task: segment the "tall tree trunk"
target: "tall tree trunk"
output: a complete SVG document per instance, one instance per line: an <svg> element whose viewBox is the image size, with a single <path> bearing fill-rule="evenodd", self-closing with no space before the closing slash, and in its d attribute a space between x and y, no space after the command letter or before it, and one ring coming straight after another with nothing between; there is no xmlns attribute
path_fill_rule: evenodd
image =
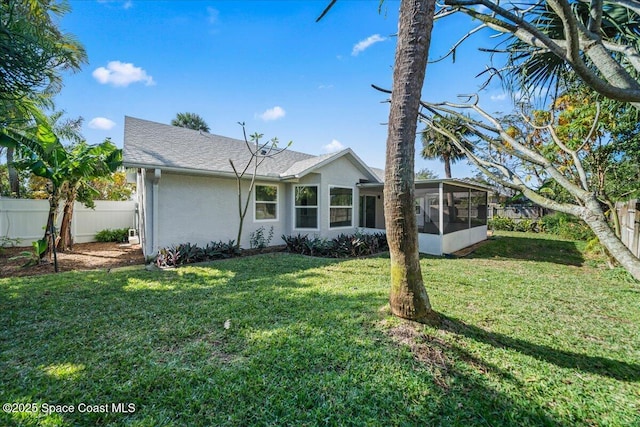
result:
<svg viewBox="0 0 640 427"><path fill-rule="evenodd" d="M451 165L451 161L449 157L445 155L444 154L442 158L444 163L445 176L447 179L451 179L452 178Z"/></svg>
<svg viewBox="0 0 640 427"><path fill-rule="evenodd" d="M65 205L63 211L63 216L60 228L59 235L59 240L57 246L58 251L64 252L68 249L72 249L73 245L73 240L71 232L71 224L74 211L75 195L75 191L72 195L70 191L66 198Z"/></svg>
<svg viewBox="0 0 640 427"><path fill-rule="evenodd" d="M384 207L387 237L389 243L391 266L391 280L390 303L392 313L400 317L423 322L435 320L437 316L431 307L423 281L419 261L417 225L414 204L414 171L417 119L420 99L426 71L426 65L433 23L435 0L402 0L400 8L398 40L396 51L386 153L384 196Z"/></svg>
<svg viewBox="0 0 640 427"><path fill-rule="evenodd" d="M47 249L41 256L42 261L46 260L51 262L55 244L56 244L55 237L51 230L55 230L55 226L57 217L57 213L59 205L60 195L58 190L54 188L52 192L49 197L49 211L47 221L47 225L45 230L44 239L47 240Z"/></svg>
<svg viewBox="0 0 640 427"><path fill-rule="evenodd" d="M6 155L7 159L7 166L8 176L10 191L14 197L19 198L20 196L20 185L18 172L15 168L13 164L14 160L14 147L7 147L7 151Z"/></svg>
<svg viewBox="0 0 640 427"><path fill-rule="evenodd" d="M446 192L447 203L447 207L448 219L446 223L452 222L456 216L456 209L454 204L454 200L453 193L449 191ZM443 155L442 159L444 163L445 176L448 180L452 178L451 167L451 160L447 155ZM442 226L445 227L445 224Z"/></svg>

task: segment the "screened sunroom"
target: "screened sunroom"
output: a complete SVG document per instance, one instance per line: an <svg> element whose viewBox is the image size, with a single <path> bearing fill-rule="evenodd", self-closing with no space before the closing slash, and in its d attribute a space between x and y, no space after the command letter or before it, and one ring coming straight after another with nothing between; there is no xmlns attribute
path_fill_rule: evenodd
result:
<svg viewBox="0 0 640 427"><path fill-rule="evenodd" d="M449 254L487 239L487 211L488 189L480 184L453 179L415 181L415 211L418 228L419 249L421 253L436 255ZM379 230L384 229L383 184L365 184L360 184L359 226L365 229Z"/></svg>

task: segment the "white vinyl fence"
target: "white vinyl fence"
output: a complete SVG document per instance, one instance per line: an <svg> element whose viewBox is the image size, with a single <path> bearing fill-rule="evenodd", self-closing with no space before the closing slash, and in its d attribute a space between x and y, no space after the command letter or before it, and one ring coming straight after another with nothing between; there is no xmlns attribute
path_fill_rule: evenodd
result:
<svg viewBox="0 0 640 427"><path fill-rule="evenodd" d="M44 234L49 207L48 200L37 200L0 198L0 238L5 237L11 239L20 239L18 246L30 246L32 242L42 238ZM80 203L75 203L71 229L73 238L75 243L82 243L95 241L95 233L105 229L128 228L135 228L135 201L95 201L95 210L85 207ZM58 228L61 221L64 204L62 201L58 218Z"/></svg>

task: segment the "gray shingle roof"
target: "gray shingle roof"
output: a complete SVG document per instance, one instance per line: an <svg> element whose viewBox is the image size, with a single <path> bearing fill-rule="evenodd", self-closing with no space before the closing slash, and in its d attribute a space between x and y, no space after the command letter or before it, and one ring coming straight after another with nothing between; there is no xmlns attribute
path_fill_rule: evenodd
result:
<svg viewBox="0 0 640 427"><path fill-rule="evenodd" d="M162 124L131 117L125 117L125 127L123 157L123 163L125 167L168 168L196 173L226 174L233 173L229 160L233 160L235 167L241 170L252 159L244 141L174 126ZM349 148L337 153L315 156L287 149L277 155L265 159L258 169L257 176L277 178L297 178L334 159L347 155L351 157L353 162L370 175L373 181L377 177Z"/></svg>
<svg viewBox="0 0 640 427"><path fill-rule="evenodd" d="M125 127L123 157L124 166L135 167L165 167L215 173L233 173L229 160L233 160L237 168L243 168L251 158L244 141L206 133L179 127L157 123L131 117L125 117ZM298 162L315 158L315 156L290 150L286 150L280 154L264 160L258 171L258 175L265 176L278 176Z"/></svg>
<svg viewBox="0 0 640 427"><path fill-rule="evenodd" d="M332 153L319 156L314 156L310 158L303 160L297 162L290 166L287 170L282 173L282 176L298 176L306 171L314 168L323 162L331 158L336 156L336 153Z"/></svg>

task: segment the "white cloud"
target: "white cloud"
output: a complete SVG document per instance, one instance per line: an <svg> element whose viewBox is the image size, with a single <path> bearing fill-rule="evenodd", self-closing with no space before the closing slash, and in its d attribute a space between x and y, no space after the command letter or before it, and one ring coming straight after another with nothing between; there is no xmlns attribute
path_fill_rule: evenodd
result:
<svg viewBox="0 0 640 427"><path fill-rule="evenodd" d="M93 129L105 130L109 130L113 128L116 124L115 122L109 119L102 117L96 117L91 120L88 124L89 127Z"/></svg>
<svg viewBox="0 0 640 427"><path fill-rule="evenodd" d="M378 34L374 34L363 40L354 45L351 55L356 56L361 52L362 52L374 44L386 40L386 38L381 36Z"/></svg>
<svg viewBox="0 0 640 427"><path fill-rule="evenodd" d="M258 117L264 121L270 121L277 120L282 118L286 115L286 111L281 107L279 106L275 106L275 107L268 109L262 113L256 116Z"/></svg>
<svg viewBox="0 0 640 427"><path fill-rule="evenodd" d="M133 5L133 4L132 0L123 0L125 1L117 0L97 0L99 4L100 3L108 5L111 4L115 4L122 3L122 7L126 10L130 9Z"/></svg>
<svg viewBox="0 0 640 427"><path fill-rule="evenodd" d="M318 89L321 90L333 89L334 87L334 85L332 84L322 84L318 86Z"/></svg>
<svg viewBox="0 0 640 427"><path fill-rule="evenodd" d="M490 96L490 100L493 101L503 101L507 99L507 94L505 93L501 93L499 94L495 94Z"/></svg>
<svg viewBox="0 0 640 427"><path fill-rule="evenodd" d="M346 148L341 142L335 139L334 139L328 144L323 146L322 148L324 152L328 153L332 153L340 151Z"/></svg>
<svg viewBox="0 0 640 427"><path fill-rule="evenodd" d="M210 25L211 24L216 24L218 21L219 15L219 11L216 9L212 7L207 7L207 19Z"/></svg>
<svg viewBox="0 0 640 427"><path fill-rule="evenodd" d="M132 83L141 82L148 86L156 84L152 76L148 75L146 71L139 67L135 67L132 63L125 63L118 61L110 61L107 65L107 67L100 67L93 71L92 75L100 84L110 84L117 87L125 87Z"/></svg>

